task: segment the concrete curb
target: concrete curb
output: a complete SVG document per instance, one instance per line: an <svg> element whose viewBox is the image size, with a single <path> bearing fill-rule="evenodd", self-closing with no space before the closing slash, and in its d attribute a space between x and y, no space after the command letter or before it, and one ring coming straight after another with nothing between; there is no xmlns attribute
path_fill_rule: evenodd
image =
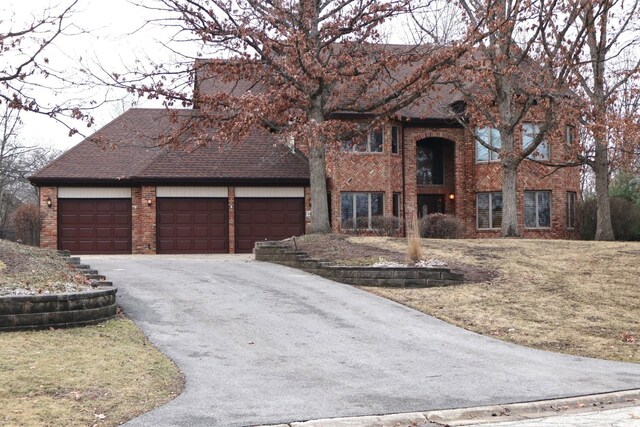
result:
<svg viewBox="0 0 640 427"><path fill-rule="evenodd" d="M510 421L518 421L555 416L562 414L579 414L640 405L640 389L630 390L575 397L531 402L468 408L385 415L322 419L259 427L398 427L421 426L462 426L474 424L491 423Z"/></svg>

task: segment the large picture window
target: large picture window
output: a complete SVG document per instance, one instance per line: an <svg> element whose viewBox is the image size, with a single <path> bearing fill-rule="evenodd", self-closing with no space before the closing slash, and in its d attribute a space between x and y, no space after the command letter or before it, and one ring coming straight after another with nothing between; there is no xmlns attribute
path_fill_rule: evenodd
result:
<svg viewBox="0 0 640 427"><path fill-rule="evenodd" d="M536 124L528 123L523 123L523 149L528 149L534 142L537 136L540 132L540 126ZM538 146L528 157L529 159L540 160L549 160L549 145L547 141L543 140Z"/></svg>
<svg viewBox="0 0 640 427"><path fill-rule="evenodd" d="M481 193L477 194L477 229L497 229L501 227L502 217L502 192L492 192L490 193Z"/></svg>
<svg viewBox="0 0 640 427"><path fill-rule="evenodd" d="M550 228L551 224L551 191L524 191L524 206L525 228Z"/></svg>
<svg viewBox="0 0 640 427"><path fill-rule="evenodd" d="M501 147L501 139L499 130L494 128L487 127L483 128L478 128L476 131L476 162L486 162L499 160L499 151ZM487 148L488 145L498 151ZM482 144L478 139L485 143L487 146Z"/></svg>
<svg viewBox="0 0 640 427"><path fill-rule="evenodd" d="M378 216L384 216L383 193L355 192L343 192L341 195L341 229L372 229L372 218Z"/></svg>

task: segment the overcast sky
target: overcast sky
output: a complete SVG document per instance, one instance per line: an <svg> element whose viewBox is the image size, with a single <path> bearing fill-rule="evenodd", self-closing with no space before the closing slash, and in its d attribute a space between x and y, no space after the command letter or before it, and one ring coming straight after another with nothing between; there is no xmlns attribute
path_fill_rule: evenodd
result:
<svg viewBox="0 0 640 427"><path fill-rule="evenodd" d="M156 27L148 27L138 31L153 13L126 0L80 0L69 20L87 32L59 38L51 49L45 51L54 69L69 71L77 70L80 59L86 64L100 64L111 71L121 70L137 58L142 59L149 57L159 60L168 53L159 43L162 39L166 40L169 36ZM21 139L30 143L52 146L64 151L82 140L82 136L68 137L68 129L52 120L32 114L23 114L24 125L21 134ZM48 7L68 6L72 0L0 0L0 15L4 21L23 22L41 14ZM39 98L54 102L72 97L99 102L106 97L114 98L126 95L118 92L106 94L104 88L68 88L58 93L46 89L37 94ZM96 126L90 130L82 123L70 122L84 133L90 134L121 113L130 105L131 99L123 105L116 103L103 106L93 113L96 120ZM140 106L155 107L158 103L153 104L141 102Z"/></svg>
<svg viewBox="0 0 640 427"><path fill-rule="evenodd" d="M135 0L79 0L68 22L72 23L82 29L82 33L61 37L41 56L50 59L51 67L77 77L81 60L85 67L97 69L97 64L111 72L120 72L138 59L145 63L151 58L158 63L172 57L171 52L161 44L171 39L173 30L156 25L143 25L151 19L167 16L162 12L154 11L135 5ZM134 98L130 98L123 103L111 103L91 112L96 122L94 127L89 129L82 123L70 121L71 126L78 128L83 134L69 137L67 128L48 118L31 114L23 114L24 125L20 137L26 143L54 147L60 150L67 150L129 108ZM74 0L0 0L0 24L6 32L7 22L13 22L14 28L42 14L45 9L61 10L71 4ZM39 102L47 101L56 104L68 99L77 98L87 102L91 100L99 103L106 98L115 98L125 96L122 92L107 93L103 87L76 87L56 91L42 89L36 95ZM138 107L161 107L160 101L136 101ZM173 47L182 52L189 50L195 51L194 45L182 43ZM154 0L136 0L146 5L158 5ZM43 83L51 86L50 78ZM393 42L402 42L399 38Z"/></svg>

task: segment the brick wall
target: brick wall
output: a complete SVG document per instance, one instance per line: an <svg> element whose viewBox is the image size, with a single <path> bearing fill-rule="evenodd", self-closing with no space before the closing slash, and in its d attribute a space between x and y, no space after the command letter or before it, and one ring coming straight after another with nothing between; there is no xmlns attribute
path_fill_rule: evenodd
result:
<svg viewBox="0 0 640 427"><path fill-rule="evenodd" d="M385 133L382 153L358 153L344 152L337 148L328 151L326 160L327 164L328 190L331 194L331 206L332 228L334 232L340 232L340 192L384 192L384 216L392 216L392 198L394 192L402 193L402 153L395 154L391 152L391 130L390 126L385 129ZM401 217L403 208L401 205Z"/></svg>
<svg viewBox="0 0 640 427"><path fill-rule="evenodd" d="M488 191L502 191L502 173L500 162L476 163L475 140L466 130L459 128L433 128L412 125L405 126L402 132L400 154L391 154L390 125L386 129L383 153L347 153L335 148L328 151L327 160L328 189L331 193L332 230L340 233L340 193L357 191L364 192L384 192L385 216L392 216L392 193L402 191L404 203L401 210L401 217L406 213L407 220L417 214L417 199L419 194L441 194L445 198L445 213L454 214L462 220L465 228L464 236L470 238L499 237L499 230L476 230L476 193ZM554 172L552 168L526 160L521 165L518 177L518 204L519 228L523 237L534 238L577 238L576 230L567 230L567 191L579 192L579 168L565 168ZM425 138L438 138L451 141L451 145L445 145L445 184L441 186L417 185L416 172L416 144ZM552 191L551 229L524 229L524 191L541 190ZM551 160L559 162L567 158L569 150L562 143L551 147ZM516 132L516 141L521 141L521 133ZM404 187L403 182L403 167L402 156L404 156Z"/></svg>
<svg viewBox="0 0 640 427"><path fill-rule="evenodd" d="M44 248L55 249L57 248L57 240L58 236L57 229L57 210L58 208L57 187L40 187L40 195L39 204L40 210L43 216L43 221L40 233L40 246ZM47 201L50 198L52 202L52 206L48 208Z"/></svg>
<svg viewBox="0 0 640 427"><path fill-rule="evenodd" d="M137 254L155 254L156 252L156 186L132 187L132 253Z"/></svg>

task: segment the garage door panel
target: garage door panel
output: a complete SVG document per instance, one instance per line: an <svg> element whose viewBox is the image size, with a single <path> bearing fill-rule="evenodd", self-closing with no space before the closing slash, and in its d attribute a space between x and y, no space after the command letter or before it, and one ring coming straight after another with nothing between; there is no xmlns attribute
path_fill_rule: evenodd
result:
<svg viewBox="0 0 640 427"><path fill-rule="evenodd" d="M273 240L279 240L290 237L304 234L304 198L249 198L245 199L236 199L236 252L251 252L256 241Z"/></svg>
<svg viewBox="0 0 640 427"><path fill-rule="evenodd" d="M158 253L228 253L228 200L224 198L158 198L157 211L159 227L158 242Z"/></svg>
<svg viewBox="0 0 640 427"><path fill-rule="evenodd" d="M286 224L286 216L284 213L280 212L272 212L270 216L270 222L272 225L275 224Z"/></svg>
<svg viewBox="0 0 640 427"><path fill-rule="evenodd" d="M209 215L206 213L193 213L192 216L192 220L193 224L202 224L207 225L209 222Z"/></svg>
<svg viewBox="0 0 640 427"><path fill-rule="evenodd" d="M119 251L123 252L130 251L130 245L129 241L116 241L113 243L113 247L115 251Z"/></svg>
<svg viewBox="0 0 640 427"><path fill-rule="evenodd" d="M127 228L115 228L113 231L113 236L121 240L125 240L128 239L129 235L129 229Z"/></svg>
<svg viewBox="0 0 640 427"><path fill-rule="evenodd" d="M58 233L61 238L67 238L72 239L76 237L78 232L79 231L75 228L69 227L63 227L59 228Z"/></svg>
<svg viewBox="0 0 640 427"><path fill-rule="evenodd" d="M79 254L112 254L131 253L131 199L58 199L58 228L59 234L58 247Z"/></svg>

